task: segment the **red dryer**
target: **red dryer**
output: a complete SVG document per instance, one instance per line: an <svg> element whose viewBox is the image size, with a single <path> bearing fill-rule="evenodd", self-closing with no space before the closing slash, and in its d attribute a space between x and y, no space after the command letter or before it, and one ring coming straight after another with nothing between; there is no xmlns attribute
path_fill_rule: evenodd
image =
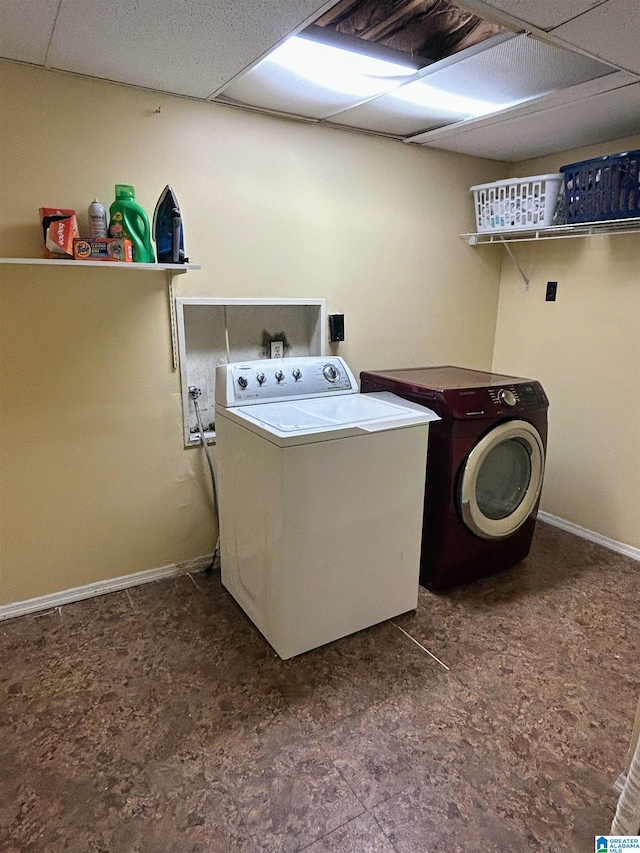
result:
<svg viewBox="0 0 640 853"><path fill-rule="evenodd" d="M434 367L365 372L360 375L362 392L388 391L431 408L442 418L430 425L420 576L420 583L433 591L485 576L514 565L526 557L530 549L542 485L546 453L548 400L539 381L446 365Z"/></svg>

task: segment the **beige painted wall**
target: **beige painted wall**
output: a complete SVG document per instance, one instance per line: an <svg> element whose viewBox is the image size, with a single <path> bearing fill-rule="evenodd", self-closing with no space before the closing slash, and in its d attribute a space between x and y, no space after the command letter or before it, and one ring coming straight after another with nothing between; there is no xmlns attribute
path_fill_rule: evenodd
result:
<svg viewBox="0 0 640 853"><path fill-rule="evenodd" d="M508 257L503 262L493 369L540 378L550 398L550 428L547 466L541 508L549 513L636 548L640 547L640 234L514 244L514 253L530 280L529 292ZM518 164L512 175L544 174L556 171L560 166L604 154L640 148L640 136ZM558 281L557 302L545 302L546 282Z"/></svg>
<svg viewBox="0 0 640 853"><path fill-rule="evenodd" d="M329 311L345 313L347 341L339 349L354 370L449 362L488 369L492 358L499 279L500 255L468 248L457 235L472 228L473 216L468 187L503 175L500 164L341 131L337 131L0 62L0 256L41 256L38 207L53 205L75 208L86 227L86 207L96 195L108 206L116 182L132 183L149 214L166 182L176 190L185 221L187 252L203 269L176 279L178 295L226 297L325 297ZM1 380L0 421L0 605L209 554L215 540L206 466L201 449L183 449L178 375L172 371L164 275L125 270L0 265Z"/></svg>

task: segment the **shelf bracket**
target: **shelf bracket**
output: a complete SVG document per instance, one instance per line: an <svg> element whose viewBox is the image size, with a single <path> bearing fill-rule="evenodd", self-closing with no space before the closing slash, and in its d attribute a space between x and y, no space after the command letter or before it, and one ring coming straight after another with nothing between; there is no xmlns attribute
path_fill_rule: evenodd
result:
<svg viewBox="0 0 640 853"><path fill-rule="evenodd" d="M525 291L529 291L530 280L527 277L525 273L515 257L507 241L502 236L501 241L511 260L518 270L525 284Z"/></svg>
<svg viewBox="0 0 640 853"><path fill-rule="evenodd" d="M173 280L174 274L173 270L166 269L167 283L167 289L169 305L170 319L171 344L172 352L172 367L175 372L178 368L178 356L177 333L177 327Z"/></svg>

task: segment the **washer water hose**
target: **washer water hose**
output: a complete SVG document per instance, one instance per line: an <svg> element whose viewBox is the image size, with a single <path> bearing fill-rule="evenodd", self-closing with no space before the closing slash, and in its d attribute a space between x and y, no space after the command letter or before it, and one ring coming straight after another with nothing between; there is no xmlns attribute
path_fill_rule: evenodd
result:
<svg viewBox="0 0 640 853"><path fill-rule="evenodd" d="M189 386L189 393L194 405L200 438L202 444L205 452L210 471L212 486L214 507L217 518L219 519L217 491L217 486L215 470L205 438L205 431L203 425L197 400L201 393L201 389L195 386ZM218 538L211 563L206 569L207 572L211 572L219 552L220 540L219 535Z"/></svg>

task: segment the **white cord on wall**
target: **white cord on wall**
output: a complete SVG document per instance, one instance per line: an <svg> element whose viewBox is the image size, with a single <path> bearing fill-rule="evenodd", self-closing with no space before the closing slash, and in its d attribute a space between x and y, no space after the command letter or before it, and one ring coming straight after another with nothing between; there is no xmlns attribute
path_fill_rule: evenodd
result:
<svg viewBox="0 0 640 853"><path fill-rule="evenodd" d="M206 441L204 429L197 400L200 395L201 390L195 386L189 386L189 392L194 405L200 437L206 456L210 472L212 486L214 507L216 515L219 521L218 501L217 496L217 483L214 465ZM218 537L211 564L207 570L210 571L214 564L219 551L220 543L220 537Z"/></svg>
<svg viewBox="0 0 640 853"><path fill-rule="evenodd" d="M224 324L225 340L227 363L231 363L230 354L230 345L228 328L227 313L227 306L223 304L223 314Z"/></svg>

